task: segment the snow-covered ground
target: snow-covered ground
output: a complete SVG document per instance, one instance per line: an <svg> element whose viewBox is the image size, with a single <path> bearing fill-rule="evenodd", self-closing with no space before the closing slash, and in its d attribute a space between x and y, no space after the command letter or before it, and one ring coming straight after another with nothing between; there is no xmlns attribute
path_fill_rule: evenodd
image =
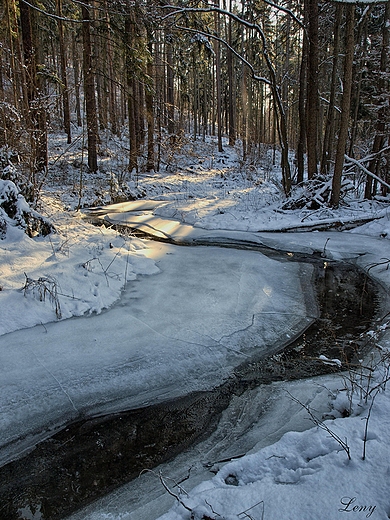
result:
<svg viewBox="0 0 390 520"><path fill-rule="evenodd" d="M231 520L240 518L265 519L295 519L310 520L315 519L372 518L385 519L389 517L389 459L388 455L389 415L388 398L383 394L378 396L371 411L366 458L362 460L363 442L368 406L355 406L359 416L346 419L327 420L323 425L303 432L288 432L277 442L241 459L226 464L215 477L202 483L187 494L166 481L178 498L178 503L161 520L220 518ZM346 399L341 392L336 398L334 405L337 410L339 404L342 410L345 404L337 399ZM351 451L351 461L341 446L345 441Z"/></svg>
<svg viewBox="0 0 390 520"><path fill-rule="evenodd" d="M127 355L119 339L122 318L119 304L110 312L104 312L120 300L126 286L134 282L139 314L133 316L134 337L145 338L145 326L160 335L165 318L158 322L146 322L142 304L149 307L169 265L174 265L175 252L166 245L146 242L126 233L120 233L109 227L93 227L76 208L80 201L77 187L59 186L54 177L43 193L40 212L54 223L57 232L46 237L29 238L18 228L9 228L6 238L0 241L0 356L3 361L1 418L3 445L16 439L21 424L33 421L41 414L41 424L54 428L64 417L74 417L80 409L98 410L102 402L115 402L115 385L127 384L121 372L112 381L101 379L101 387L95 385L93 369L90 388L97 401L90 402L91 393L83 395L82 386L68 384L71 380L81 383L95 361L97 366L101 360L96 354L100 349L108 366L119 366L120 351ZM319 417L320 424L303 432L289 431L275 443L282 434L283 411L273 419L278 434L267 424L270 445L252 438L253 453L223 466L213 479L204 476L204 481L192 490L181 491L168 478L164 481L177 498L167 495L174 506L162 518L166 520L219 518L288 519L390 518L390 464L389 460L390 398L380 383L387 378L388 357L374 372L372 378L363 380L365 390L356 392L349 398L343 378L322 382L332 390L323 392L318 407L322 412L327 409L332 418ZM287 251L320 252L325 258L351 259L377 279L388 290L390 286L390 243L390 220L385 202L363 202L351 199L337 211L326 208L291 210L282 209L283 201L278 184L278 171L268 161L265 167L244 168L237 159L236 150L226 147L223 153L217 153L214 142L195 145L188 144L184 154L162 174L149 174L125 180L132 194L142 193L153 204L146 216L136 207L130 215L152 230L179 239L220 239L250 240ZM300 284L297 269L290 266L275 276L275 266L270 259L264 259L261 276L250 260L252 253L246 251L245 258L233 252L216 258L210 268L219 271L218 296L224 303L234 298L238 331L253 325L256 312L240 315L241 294L258 295L249 303L261 312L271 293L276 296L277 314L281 317L294 299L294 316L303 316L303 300L299 298ZM228 342L235 330L224 331L225 325L212 317L213 330L208 344L200 313L197 323L175 340L194 344L193 359L201 366L202 354L226 370L221 351L209 354L216 338L225 351L237 348L241 341ZM101 505L78 518L153 520L170 506L153 508L153 515L132 513L124 495L118 508ZM115 165L105 166L105 172L94 176L85 173L82 204L112 202L97 185L112 182ZM281 234L273 232L317 223L343 222L376 217L369 223L349 231L310 232ZM166 305L176 313L186 294L175 295L176 287L163 287L156 308ZM163 341L148 374L171 365L175 357ZM88 330L77 329L79 321L66 318L99 314L104 327L99 334L91 320ZM377 359L386 356L390 343L384 319L382 326ZM118 312L114 330L105 337L103 330L111 312ZM110 209L110 220L130 218L116 207ZM212 284L211 272L200 269L194 285L202 279ZM46 414L50 411L60 394L63 398L54 417ZM205 252L194 264L194 269L203 262L208 265L211 257ZM193 307L184 308L181 324L192 317ZM77 172L62 162L74 174L62 177L77 183ZM134 388L147 380L140 369ZM210 292L206 305L220 305ZM167 338L179 328L173 319ZM170 370L162 370L157 381L164 381ZM21 392L26 397L13 404L13 398ZM352 413L346 418L341 417L349 406ZM183 379L190 365L182 365ZM36 381L37 374L45 374L46 379ZM223 263L230 263L230 270L222 270ZM142 403L142 399L127 403L132 406ZM305 404L304 391L297 396ZM252 434L264 432L265 424ZM297 430L303 429L294 422L291 427ZM351 461L347 456L345 445L350 449ZM291 334L289 322L284 334ZM367 458L361 460L365 445ZM174 396L166 385L167 396ZM317 384L310 379L306 386ZM221 316L228 311L220 307ZM96 371L96 382L102 375Z"/></svg>

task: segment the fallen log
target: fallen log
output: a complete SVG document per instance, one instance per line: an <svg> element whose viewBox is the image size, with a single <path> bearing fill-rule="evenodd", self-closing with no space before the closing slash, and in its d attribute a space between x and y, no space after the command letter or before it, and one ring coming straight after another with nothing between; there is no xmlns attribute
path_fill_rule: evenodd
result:
<svg viewBox="0 0 390 520"><path fill-rule="evenodd" d="M339 231L349 230L375 220L383 217L383 213L375 216L346 219L337 218L305 222L298 224L287 225L279 228L267 229L258 229L257 232L273 232L288 233L297 232L320 231L336 230Z"/></svg>

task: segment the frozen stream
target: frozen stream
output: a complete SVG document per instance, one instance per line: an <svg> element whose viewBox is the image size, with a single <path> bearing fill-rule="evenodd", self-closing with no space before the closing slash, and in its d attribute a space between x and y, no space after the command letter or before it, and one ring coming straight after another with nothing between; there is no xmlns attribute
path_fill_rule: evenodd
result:
<svg viewBox="0 0 390 520"><path fill-rule="evenodd" d="M151 252L161 270L159 275L141 277L129 285L120 301L115 307L100 315L67 320L0 336L1 377L0 461L4 462L20 453L30 445L60 429L63 424L83 417L142 407L215 386L229 375L234 368L253 355L268 353L282 342L290 339L309 324L316 315L313 299L306 296L312 270L311 266L273 261L256 252L205 247L193 248L180 248L167 244L151 243Z"/></svg>
<svg viewBox="0 0 390 520"><path fill-rule="evenodd" d="M221 414L231 398L198 394L226 383L235 370L242 379L254 379L241 388L233 385L236 396L227 414L242 413L247 431L251 428L242 403L254 402L255 416L271 393L266 389L256 393L253 388L263 367L260 360L278 351L312 323L319 313L312 286L314 269L311 263L289 262L284 258L268 257L257 251L199 246L195 248L179 247L167 243L155 242L150 245L149 253L160 269L160 273L153 276L143 276L128 286L120 302L113 308L101 315L68 320L0 336L1 376L0 462L4 464L27 453L39 441L50 437L68 424L82 419L158 405L165 402L175 402L179 409L185 409L187 397L201 416L205 408L213 408ZM47 497L32 496L30 488L19 480L13 492L9 474L3 482L3 491L11 497L11 504L0 506L1 518L61 518L63 513L48 512ZM74 506L68 500L78 501L78 469L76 464L70 481L72 489L65 489L69 512ZM38 462L26 467L39 468L50 477L48 460L43 453ZM64 432L50 443L54 450L72 442ZM92 486L104 486L104 463L102 472L92 480ZM107 446L97 436L94 440L95 450L107 451ZM234 402L244 391L248 393L237 409ZM255 444L247 439L240 447L245 451ZM76 429L91 430L91 421L84 426L76 425ZM250 366L253 373L251 377L241 368L245 365ZM150 430L157 430L160 424L157 420ZM208 401L206 406L197 406L202 399ZM155 413L157 418L165 415L164 410ZM220 242L215 236L205 240ZM236 244L243 238L231 237ZM145 423L140 411L139 424ZM230 237L220 236L220 240L227 241ZM119 423L125 416L117 415ZM138 520L149 517L133 516ZM101 427L101 419L94 422ZM206 419L205 428L211 425Z"/></svg>

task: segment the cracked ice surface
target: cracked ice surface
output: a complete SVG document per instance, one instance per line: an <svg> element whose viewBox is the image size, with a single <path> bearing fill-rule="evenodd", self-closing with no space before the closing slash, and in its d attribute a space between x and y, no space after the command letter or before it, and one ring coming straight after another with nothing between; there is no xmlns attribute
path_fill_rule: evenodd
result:
<svg viewBox="0 0 390 520"><path fill-rule="evenodd" d="M316 311L307 295L311 272L310 266L272 260L257 252L209 247L181 247L160 243L152 243L149 253L161 270L157 275L140 277L129 284L120 302L109 310L97 316L74 318L0 336L0 352L2 367L0 378L1 415L0 420L0 463L13 457L66 423L83 415L93 415L144 406L191 392L212 387L228 376L232 369L251 356L269 352L308 325Z"/></svg>

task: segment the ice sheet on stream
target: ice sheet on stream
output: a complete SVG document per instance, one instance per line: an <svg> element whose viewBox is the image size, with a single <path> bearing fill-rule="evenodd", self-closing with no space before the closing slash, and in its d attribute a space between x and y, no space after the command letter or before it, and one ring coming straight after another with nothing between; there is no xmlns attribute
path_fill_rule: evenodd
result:
<svg viewBox="0 0 390 520"><path fill-rule="evenodd" d="M161 464L151 472L145 471L137 478L83 508L70 516L68 520L152 520L169 510L175 504L175 499L166 492L158 476L163 475L167 484L173 488L176 481L187 492L204 481L208 481L230 459L241 459L242 454L255 452L264 447L277 441L288 431L304 431L311 426L305 409L289 397L289 392L302 402L308 404L319 413L329 411L329 393L339 387L340 381L330 376L323 376L315 379L277 382L245 391L241 396L234 395L228 407L223 413L216 430L198 444L185 450L171 461Z"/></svg>
<svg viewBox="0 0 390 520"><path fill-rule="evenodd" d="M129 285L119 303L111 309L99 315L72 319L0 336L0 356L2 368L0 379L1 416L0 421L0 463L16 454L64 423L79 416L106 413L127 408L135 408L213 386L228 376L231 369L253 355L267 352L294 335L311 321L316 311L310 288L311 267L269 259L258 252L208 247L186 248L155 242L150 252L161 271L157 275L140 277Z"/></svg>

